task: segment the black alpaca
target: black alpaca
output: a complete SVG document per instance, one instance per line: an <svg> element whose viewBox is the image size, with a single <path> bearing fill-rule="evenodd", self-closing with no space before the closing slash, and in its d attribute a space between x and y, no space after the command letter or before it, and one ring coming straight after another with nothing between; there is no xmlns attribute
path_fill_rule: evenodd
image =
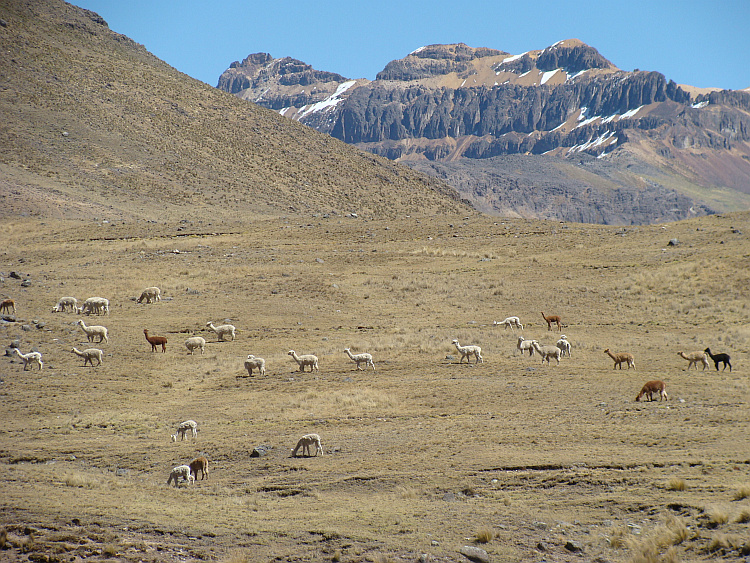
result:
<svg viewBox="0 0 750 563"><path fill-rule="evenodd" d="M711 358L714 361L716 370L718 371L720 361L724 364L722 371L724 371L728 365L731 373L732 367L730 361L730 356L724 353L714 354L711 353L710 348L706 348L705 351Z"/></svg>

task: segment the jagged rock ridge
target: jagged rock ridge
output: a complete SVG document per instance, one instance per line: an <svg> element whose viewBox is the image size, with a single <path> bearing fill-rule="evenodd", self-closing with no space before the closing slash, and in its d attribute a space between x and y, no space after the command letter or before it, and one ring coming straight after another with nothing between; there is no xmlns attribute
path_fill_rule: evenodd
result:
<svg viewBox="0 0 750 563"><path fill-rule="evenodd" d="M363 149L408 164L419 161L451 161L452 167L471 164L469 159L486 159L506 155L553 156L561 160L599 158L606 162L599 168L619 168L623 160L637 159L660 189L678 191L674 198L684 215L750 206L750 94L743 92L715 92L693 96L659 72L621 71L595 49L577 40L566 40L544 49L515 55L496 49L470 47L464 44L426 46L388 64L375 80L330 80L295 82L286 74L262 72L253 66L249 82L261 84L236 92L240 97L251 100ZM627 190L643 184L643 179L622 169L619 176L627 179L618 189ZM545 212L542 204L522 213L548 218L559 217L553 208ZM648 223L680 217L678 212L650 213ZM449 174L455 188L464 195L471 194L460 178L463 174ZM494 210L509 209L502 190L496 192ZM251 68L243 63L227 70L218 83L221 88L239 67ZM627 208L606 215L627 223ZM288 60L263 57L264 69ZM526 197L543 199L546 191L537 189ZM612 158L621 151L630 155L624 159ZM609 186L609 180L602 175L599 186ZM298 72L310 75L311 69L301 66ZM565 185L574 190L577 182L571 180Z"/></svg>

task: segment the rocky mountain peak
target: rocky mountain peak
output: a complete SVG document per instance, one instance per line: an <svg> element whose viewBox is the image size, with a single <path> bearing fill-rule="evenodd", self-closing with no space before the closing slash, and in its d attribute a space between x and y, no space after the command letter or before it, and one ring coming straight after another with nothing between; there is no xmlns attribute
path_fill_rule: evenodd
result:
<svg viewBox="0 0 750 563"><path fill-rule="evenodd" d="M509 54L500 50L485 48L473 48L461 43L456 44L437 44L421 47L403 58L392 61L377 75L377 80L387 80L408 81L455 73L459 75L464 75L472 69L471 61L479 58L503 56Z"/></svg>

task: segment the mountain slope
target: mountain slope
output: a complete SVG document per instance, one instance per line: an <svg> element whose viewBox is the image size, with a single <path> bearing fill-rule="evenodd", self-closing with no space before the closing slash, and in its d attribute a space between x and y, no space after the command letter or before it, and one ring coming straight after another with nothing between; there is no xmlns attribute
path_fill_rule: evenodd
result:
<svg viewBox="0 0 750 563"><path fill-rule="evenodd" d="M218 87L374 153L438 175L478 207L491 213L571 220L597 216L596 222L637 223L678 219L697 214L750 208L750 95L744 92L704 92L691 96L693 89L680 87L657 72L623 72L589 46L575 39L557 43L545 49L516 55L493 49L476 49L463 44L427 46L387 64L375 81L339 79L329 73L318 83L312 78L319 72L295 59L275 59L252 55L220 76ZM530 175L520 183L527 186L523 205L512 204L516 197L506 191L504 163L530 161L522 166L529 171L554 157L560 160L555 190L532 183ZM549 197L561 190L578 205L549 206ZM633 201L649 202L657 191L668 205L632 206ZM296 80L293 75L303 68L306 81ZM601 199L585 196L593 191L601 194ZM585 175L575 168L587 166ZM592 209L580 209L585 201ZM518 155L509 162L505 155ZM275 71L283 65L284 75Z"/></svg>
<svg viewBox="0 0 750 563"><path fill-rule="evenodd" d="M294 212L348 213L353 211L367 215L390 215L421 212L432 213L466 208L446 185L280 117L277 113L246 103L177 72L126 37L111 31L99 15L56 0L33 1L12 0L0 3L0 111L4 121L0 134L0 214L25 213L69 217L213 218L233 218Z"/></svg>

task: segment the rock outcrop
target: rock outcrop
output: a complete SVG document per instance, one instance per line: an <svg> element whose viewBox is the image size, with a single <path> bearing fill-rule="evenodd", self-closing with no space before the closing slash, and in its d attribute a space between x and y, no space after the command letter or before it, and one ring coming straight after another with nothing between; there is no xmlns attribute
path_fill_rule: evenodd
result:
<svg viewBox="0 0 750 563"><path fill-rule="evenodd" d="M657 71L621 71L595 49L577 40L566 40L541 50L514 55L495 49L473 48L463 44L426 46L387 64L374 81L345 79L339 75L317 71L295 59L273 59L266 53L252 55L228 69L219 81L219 87L370 152L437 174L437 168L414 164L419 161L450 162L452 170L465 166L474 171L471 161L511 155L545 155L565 161L591 157L609 158L616 169L618 160L610 157L621 152L653 172L654 194L639 181L617 185L623 194L631 190L632 201L658 201L663 211L642 213L624 208L626 197L613 199L624 207L605 212L591 199L576 200L576 206L593 205L594 209L577 211L573 217L543 203L552 186L526 193L525 201L538 198L538 205L526 205L524 213L534 216L600 222L656 222L688 215L730 210L740 202L741 208L750 207L750 92L708 92L695 97ZM495 204L485 205L490 193L481 194L482 201L475 199L464 174L452 173L445 176L458 192L478 206L505 213L520 211L520 204L508 207L508 193L495 192ZM572 178L558 177L569 197L575 190L575 175L571 169ZM595 172L600 187L609 186L611 173ZM495 182L495 189L509 189L506 182ZM723 199L714 188L732 192Z"/></svg>

